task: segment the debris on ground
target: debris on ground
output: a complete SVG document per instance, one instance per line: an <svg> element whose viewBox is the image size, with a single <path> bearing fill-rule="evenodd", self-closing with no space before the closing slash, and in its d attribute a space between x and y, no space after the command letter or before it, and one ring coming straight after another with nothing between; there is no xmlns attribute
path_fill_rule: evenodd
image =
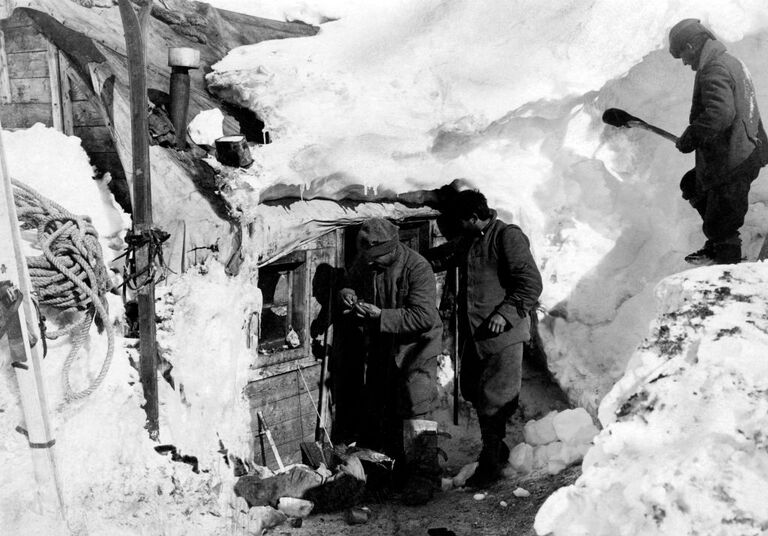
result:
<svg viewBox="0 0 768 536"><path fill-rule="evenodd" d="M519 487L513 491L513 495L519 498L528 497L531 495L530 492L523 488Z"/></svg>

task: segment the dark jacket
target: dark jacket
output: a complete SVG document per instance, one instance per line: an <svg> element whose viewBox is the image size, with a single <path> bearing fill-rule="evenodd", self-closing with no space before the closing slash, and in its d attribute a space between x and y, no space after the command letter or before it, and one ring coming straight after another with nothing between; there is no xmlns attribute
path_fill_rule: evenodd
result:
<svg viewBox="0 0 768 536"><path fill-rule="evenodd" d="M460 322L460 338L474 340L479 356L484 357L498 352L513 344L526 341L530 338L530 324L528 312L535 307L542 290L541 276L531 253L529 240L519 227L499 220L493 210L491 221L481 235L471 239L462 239L430 250L430 260L437 271L458 265L460 272L459 313L466 322ZM498 313L507 320L507 329L500 334L493 334L488 328L488 322L493 313Z"/></svg>
<svg viewBox="0 0 768 536"><path fill-rule="evenodd" d="M435 357L442 351L442 322L436 306L436 280L430 265L421 255L402 244L398 244L393 264L378 272L372 270L359 261L351 268L347 285L356 291L358 297L381 308L382 312L377 326L373 326L370 335L372 353L394 357L397 366L402 367L404 361L415 359L420 356Z"/></svg>
<svg viewBox="0 0 768 536"><path fill-rule="evenodd" d="M740 175L739 170L744 166L762 166L768 163L768 138L763 127L756 100L754 87L749 73L742 62L726 52L726 48L720 41L708 40L701 51L694 86L689 126L683 136L689 136L696 151L696 169L697 179L703 190L728 182Z"/></svg>

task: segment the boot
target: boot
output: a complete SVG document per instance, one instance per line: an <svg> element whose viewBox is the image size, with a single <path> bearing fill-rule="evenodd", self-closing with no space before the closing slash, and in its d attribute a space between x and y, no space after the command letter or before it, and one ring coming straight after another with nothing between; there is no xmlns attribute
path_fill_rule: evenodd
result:
<svg viewBox="0 0 768 536"><path fill-rule="evenodd" d="M406 471L407 479L401 497L404 504L413 506L425 504L432 499L434 492L440 488L440 477L441 471L438 459L439 452L437 422L427 420L415 419L403 421L403 437Z"/></svg>
<svg viewBox="0 0 768 536"><path fill-rule="evenodd" d="M702 248L686 256L684 260L690 264L700 266L710 265L715 263L715 248L708 240Z"/></svg>
<svg viewBox="0 0 768 536"><path fill-rule="evenodd" d="M482 440L483 444L475 473L467 480L466 485L471 488L484 489L489 487L502 478L502 470L507 465L510 452L508 447L503 440L506 434L506 426L507 412L499 411L495 416L479 416Z"/></svg>
<svg viewBox="0 0 768 536"><path fill-rule="evenodd" d="M714 246L714 250L713 259L715 264L735 264L741 262L741 247L740 243L719 243Z"/></svg>

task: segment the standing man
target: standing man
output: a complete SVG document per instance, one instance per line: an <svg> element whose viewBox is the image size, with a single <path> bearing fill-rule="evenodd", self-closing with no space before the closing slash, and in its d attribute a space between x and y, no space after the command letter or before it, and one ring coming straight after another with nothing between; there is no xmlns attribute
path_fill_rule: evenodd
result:
<svg viewBox="0 0 768 536"><path fill-rule="evenodd" d="M739 232L748 208L748 195L751 182L758 176L760 168L768 163L768 140L762 124L750 75L743 63L728 53L725 46L697 19L684 19L671 28L669 35L669 53L696 72L689 124L675 146L683 153L695 152L695 168L684 175L681 184L682 196L701 214L706 241L704 247L684 258L691 264L727 264L741 262L741 243Z"/></svg>
<svg viewBox="0 0 768 536"><path fill-rule="evenodd" d="M437 443L437 423L430 418L437 401L437 356L442 350L442 322L436 306L436 280L430 265L421 255L400 243L398 227L384 219L375 218L364 222L357 236L358 257L350 271L346 286L340 292L342 308L357 321L363 332L363 347L351 349L359 359L365 359L365 384L362 403L365 407L365 420L360 436L362 445L381 450L397 460L396 465L405 467L403 502L414 505L427 503L440 486L440 472Z"/></svg>
<svg viewBox="0 0 768 536"><path fill-rule="evenodd" d="M517 410L521 386L523 343L530 338L529 312L534 308L542 290L541 276L531 253L529 240L518 226L505 223L497 218L495 211L488 208L485 196L477 191L465 190L458 193L447 213L456 222L455 229L461 234L456 247L440 248L453 254L453 259L440 259L439 247L434 250L433 266L442 270L452 263L459 266L458 310L460 359L460 386L463 397L473 404L478 416L482 441L478 467L466 485L476 488L486 488L499 479L510 452L505 442L507 420Z"/></svg>

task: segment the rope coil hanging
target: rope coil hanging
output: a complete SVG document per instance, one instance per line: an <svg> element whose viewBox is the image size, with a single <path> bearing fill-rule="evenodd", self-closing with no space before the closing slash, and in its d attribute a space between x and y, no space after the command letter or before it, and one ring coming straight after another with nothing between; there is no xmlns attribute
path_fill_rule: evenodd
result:
<svg viewBox="0 0 768 536"><path fill-rule="evenodd" d="M13 180L15 202L18 218L24 229L36 229L38 242L43 255L26 257L32 283L36 292L39 305L46 305L60 310L64 313L76 313L79 317L68 326L56 331L48 331L41 325L41 336L52 340L64 335L71 335L72 347L64 363L62 372L65 401L72 401L85 398L95 391L103 381L109 369L114 351L114 331L109 321L107 295L109 280L96 230L87 216L77 216L19 181ZM97 376L86 389L76 392L72 389L69 378L71 367L89 334L91 325L95 318L98 328L106 331L108 344L105 359Z"/></svg>

